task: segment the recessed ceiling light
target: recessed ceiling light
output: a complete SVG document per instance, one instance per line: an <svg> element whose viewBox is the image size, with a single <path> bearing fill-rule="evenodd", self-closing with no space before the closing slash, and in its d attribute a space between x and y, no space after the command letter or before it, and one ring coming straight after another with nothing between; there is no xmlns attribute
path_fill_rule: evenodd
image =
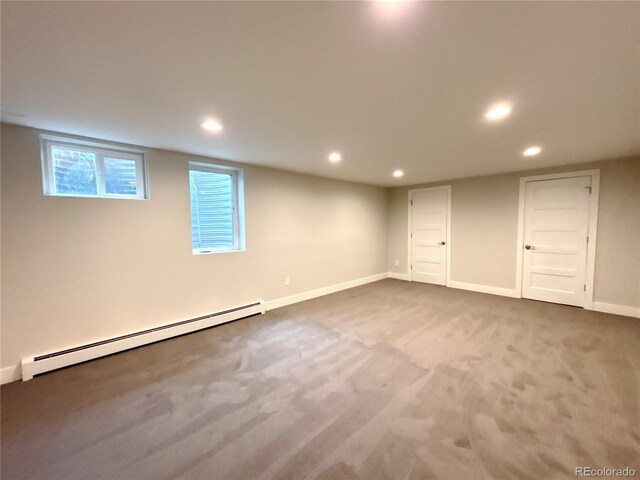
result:
<svg viewBox="0 0 640 480"><path fill-rule="evenodd" d="M399 178L403 176L404 174L405 173L401 170L396 170L393 172L393 176L397 178Z"/></svg>
<svg viewBox="0 0 640 480"><path fill-rule="evenodd" d="M485 118L489 121L499 121L504 119L510 115L512 108L511 104L503 103L492 105L489 109L485 114Z"/></svg>
<svg viewBox="0 0 640 480"><path fill-rule="evenodd" d="M216 133L221 131L223 130L223 126L220 122L216 120L211 119L205 121L201 123L201 127L206 130L212 132Z"/></svg>
<svg viewBox="0 0 640 480"><path fill-rule="evenodd" d="M372 3L378 17L385 22L394 22L399 21L405 17L410 11L410 6L411 2L403 0L377 0Z"/></svg>
<svg viewBox="0 0 640 480"><path fill-rule="evenodd" d="M542 149L538 146L532 146L525 149L522 153L523 155L528 157L535 156L541 153Z"/></svg>
<svg viewBox="0 0 640 480"><path fill-rule="evenodd" d="M334 163L340 162L342 158L340 153L338 152L331 152L328 157L328 160Z"/></svg>

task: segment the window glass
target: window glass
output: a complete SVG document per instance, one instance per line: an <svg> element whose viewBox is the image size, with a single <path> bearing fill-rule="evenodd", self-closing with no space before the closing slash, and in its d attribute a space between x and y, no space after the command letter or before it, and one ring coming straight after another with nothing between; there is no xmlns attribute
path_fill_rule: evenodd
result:
<svg viewBox="0 0 640 480"><path fill-rule="evenodd" d="M234 246L233 180L232 175L228 174L195 170L190 170L192 227L192 248L197 249L209 249L230 248Z"/></svg>
<svg viewBox="0 0 640 480"><path fill-rule="evenodd" d="M96 154L57 147L52 147L53 169L56 192L63 194L90 195L97 195L98 191L98 177L96 159Z"/></svg>
<svg viewBox="0 0 640 480"><path fill-rule="evenodd" d="M214 253L244 250L244 212L243 189L243 173L241 169L225 166L219 166L206 163L190 162L189 174L191 221L191 238L192 250L194 254Z"/></svg>
<svg viewBox="0 0 640 480"><path fill-rule="evenodd" d="M45 195L92 197L146 199L147 195L147 184L144 153L136 150L66 138L41 135L41 142L43 182Z"/></svg>
<svg viewBox="0 0 640 480"><path fill-rule="evenodd" d="M104 157L106 193L122 195L136 195L137 189L137 178L136 161L132 160L108 157Z"/></svg>

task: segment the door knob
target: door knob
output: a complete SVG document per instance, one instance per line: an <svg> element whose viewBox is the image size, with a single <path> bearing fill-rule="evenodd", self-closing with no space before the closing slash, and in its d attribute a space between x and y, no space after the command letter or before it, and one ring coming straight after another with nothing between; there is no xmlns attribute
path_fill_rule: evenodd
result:
<svg viewBox="0 0 640 480"><path fill-rule="evenodd" d="M441 241L440 244L441 245L445 245L446 244L445 241Z"/></svg>
<svg viewBox="0 0 640 480"><path fill-rule="evenodd" d="M529 250L531 249L531 245L527 244L526 246L525 244L525 249Z"/></svg>

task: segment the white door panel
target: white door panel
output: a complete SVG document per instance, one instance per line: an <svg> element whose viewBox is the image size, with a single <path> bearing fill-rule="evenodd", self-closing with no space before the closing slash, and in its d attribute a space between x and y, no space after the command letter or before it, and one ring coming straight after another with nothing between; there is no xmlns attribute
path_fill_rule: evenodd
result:
<svg viewBox="0 0 640 480"><path fill-rule="evenodd" d="M448 245L446 245L447 233L448 200L449 196L447 189L437 188L436 189L411 192L411 203L410 207L411 223L411 280L442 285L446 285L447 251Z"/></svg>
<svg viewBox="0 0 640 480"><path fill-rule="evenodd" d="M558 179L527 182L525 188L524 247L523 262L523 297L538 300L580 306L584 304L586 273L587 247L587 238L589 226L589 213L591 176Z"/></svg>

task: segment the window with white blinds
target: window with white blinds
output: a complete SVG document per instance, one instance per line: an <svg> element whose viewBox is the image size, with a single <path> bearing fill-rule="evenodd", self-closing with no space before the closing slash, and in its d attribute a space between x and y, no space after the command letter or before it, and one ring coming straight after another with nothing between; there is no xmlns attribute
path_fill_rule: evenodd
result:
<svg viewBox="0 0 640 480"><path fill-rule="evenodd" d="M147 199L147 185L144 152L122 147L100 144L73 139L41 135L41 141L44 193L48 195L132 199Z"/></svg>
<svg viewBox="0 0 640 480"><path fill-rule="evenodd" d="M234 168L198 163L190 163L189 174L190 185L192 250L194 254L212 253L243 250L244 246L243 237L243 224L241 177L242 171Z"/></svg>

